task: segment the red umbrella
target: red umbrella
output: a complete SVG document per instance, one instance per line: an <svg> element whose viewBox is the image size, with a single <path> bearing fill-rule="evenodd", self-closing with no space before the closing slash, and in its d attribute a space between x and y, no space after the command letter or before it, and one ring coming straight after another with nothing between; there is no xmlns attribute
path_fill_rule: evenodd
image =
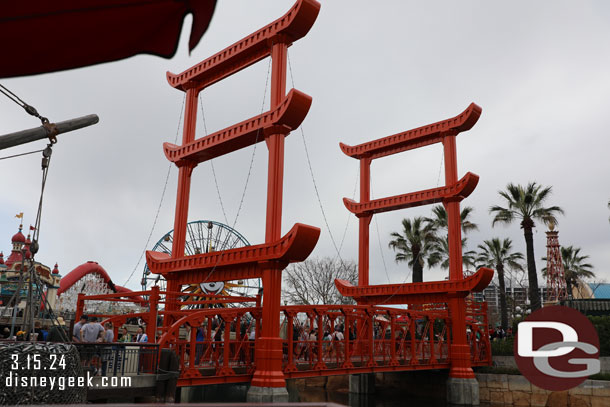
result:
<svg viewBox="0 0 610 407"><path fill-rule="evenodd" d="M192 12L193 20L188 49L193 50L207 29L216 4L216 0L57 0L34 0L30 1L5 1L0 14L0 35L3 57L0 66L0 78L30 75L75 68L123 59L138 54L145 53L170 58L176 51L184 17Z"/></svg>

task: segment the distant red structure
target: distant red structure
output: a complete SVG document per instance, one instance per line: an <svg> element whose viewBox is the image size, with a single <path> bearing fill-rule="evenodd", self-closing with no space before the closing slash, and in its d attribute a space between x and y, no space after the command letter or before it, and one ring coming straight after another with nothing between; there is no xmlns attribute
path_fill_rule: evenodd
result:
<svg viewBox="0 0 610 407"><path fill-rule="evenodd" d="M547 238L547 302L554 303L568 298L567 286L565 278L565 273L558 238L558 231L554 231L554 225L550 225L550 230L546 232Z"/></svg>

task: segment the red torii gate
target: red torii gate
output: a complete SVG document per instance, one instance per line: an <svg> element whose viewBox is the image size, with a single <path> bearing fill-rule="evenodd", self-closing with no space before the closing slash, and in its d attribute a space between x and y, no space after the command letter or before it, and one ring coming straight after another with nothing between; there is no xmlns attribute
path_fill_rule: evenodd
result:
<svg viewBox="0 0 610 407"><path fill-rule="evenodd" d="M170 85L187 93L182 145L164 144L165 156L180 168L175 215L173 250L171 255L148 251L146 257L151 272L163 275L167 281L162 344L174 337L180 324L190 318L196 322L203 318L203 314L183 317L178 296L182 285L196 283L258 277L263 279L264 297L261 316L263 323L256 341L255 370L250 383L262 400L273 399L274 389L285 388L285 372L290 372L289 368L282 370L282 341L280 333L281 272L288 264L306 259L316 245L320 232L318 228L297 223L283 238L281 232L284 156L284 137L301 124L311 106L311 97L294 89L286 95L287 47L307 34L317 17L321 5L315 0L299 0L284 16L180 74L166 74ZM452 337L449 354L452 378L474 380L466 334L466 307L464 298L471 290L480 290L488 284L493 274L491 269L482 269L469 279L463 279L462 268L459 202L473 191L479 178L470 172L458 182L455 141L457 133L470 129L478 119L482 110L473 103L467 110L455 118L352 147L340 145L345 153L361 161L361 203L345 200L346 207L360 218L359 273L359 287L354 287L345 282L335 281L341 294L353 296L361 305L449 303ZM200 163L264 140L269 150L265 243L226 251L185 256L184 251L192 170ZM442 201L448 211L450 252L450 281L372 286L368 285L368 229L372 214ZM198 93L207 87L267 57L272 57L270 111L195 140ZM438 142L443 142L445 159L445 187L370 201L370 163L374 159ZM201 377L200 370L189 368L189 378ZM220 373L230 374L231 370L225 367ZM229 335L224 340L230 343Z"/></svg>
<svg viewBox="0 0 610 407"><path fill-rule="evenodd" d="M483 268L467 279L463 279L460 207L460 201L470 195L477 185L479 177L469 171L459 182L457 175L456 137L460 132L470 130L478 120L482 110L473 102L466 110L457 116L446 120L354 146L340 145L342 151L347 155L360 160L360 203L344 198L345 207L359 218L359 284L356 288L344 280L334 280L342 295L354 297L360 304L421 304L439 302L449 302L453 340L450 347L450 358L451 362L450 377L456 379L474 379L466 335L466 312L465 297L472 291L480 291L488 285L493 276L493 269ZM373 214L429 204L442 202L446 209L448 217L449 251L449 281L445 281L405 284L369 285L369 225ZM444 148L445 186L370 201L370 167L372 160L429 145L442 142Z"/></svg>
<svg viewBox="0 0 610 407"><path fill-rule="evenodd" d="M284 138L302 122L310 107L311 97L294 89L286 96L287 47L308 33L318 15L320 4L314 0L299 0L284 16L178 75L167 73L167 79L172 87L186 92L185 122L181 147L165 143L164 148L167 158L179 167L179 176L175 217L173 246L171 255L149 251L146 256L150 272L164 274L169 292L178 292L183 284L257 277L262 278L264 291L262 332L256 343L256 369L250 384L261 389L286 388L282 368L282 341L280 334L281 271L291 262L302 261L311 253L319 237L321 229L297 223L282 239L281 230L284 159ZM222 252L185 256L185 242L191 175L197 164L265 140L269 152L265 243ZM199 139L195 140L198 94L207 87L267 57L272 57L270 111ZM170 312L179 310L178 298L168 298L164 327L168 328L175 320Z"/></svg>

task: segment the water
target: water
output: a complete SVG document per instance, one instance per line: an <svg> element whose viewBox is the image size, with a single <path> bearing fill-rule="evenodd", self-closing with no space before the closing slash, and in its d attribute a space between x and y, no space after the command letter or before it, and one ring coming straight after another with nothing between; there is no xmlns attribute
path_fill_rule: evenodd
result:
<svg viewBox="0 0 610 407"><path fill-rule="evenodd" d="M369 395L356 394L342 391L328 391L324 389L308 388L304 391L300 391L295 400L292 400L292 394L290 401L313 402L331 402L352 407L397 407L414 406L445 407L448 405L442 400L424 400L403 394L397 391L378 390L375 394Z"/></svg>
<svg viewBox="0 0 610 407"><path fill-rule="evenodd" d="M434 407L447 407L452 406L441 399L423 399L406 394L398 388L376 389L376 394L366 395L361 395L350 393L345 389L337 389L331 390L321 387L298 387L293 383L288 386L290 402L330 402L352 407L415 407L419 406ZM204 402L209 403L221 402L228 403L246 402L247 385L226 385L203 386L198 387L189 402L194 403ZM441 398L442 395L435 395Z"/></svg>

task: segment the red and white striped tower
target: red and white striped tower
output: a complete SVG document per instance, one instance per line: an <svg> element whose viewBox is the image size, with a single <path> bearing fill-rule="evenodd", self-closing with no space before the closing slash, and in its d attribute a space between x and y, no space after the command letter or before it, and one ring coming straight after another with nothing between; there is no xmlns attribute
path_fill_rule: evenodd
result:
<svg viewBox="0 0 610 407"><path fill-rule="evenodd" d="M555 225L551 223L549 226L549 231L546 232L547 236L547 303L556 303L561 300L567 299L568 295L566 285L565 275L560 248L558 241L558 231L555 231Z"/></svg>

